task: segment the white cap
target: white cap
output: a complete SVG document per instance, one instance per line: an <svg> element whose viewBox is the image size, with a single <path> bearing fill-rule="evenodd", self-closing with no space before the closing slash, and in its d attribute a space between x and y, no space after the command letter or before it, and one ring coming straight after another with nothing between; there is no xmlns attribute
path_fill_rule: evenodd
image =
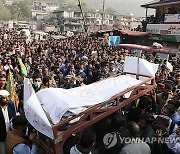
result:
<svg viewBox="0 0 180 154"><path fill-rule="evenodd" d="M120 60L120 63L124 63L125 61L124 60Z"/></svg>
<svg viewBox="0 0 180 154"><path fill-rule="evenodd" d="M87 56L83 56L82 58L88 60L88 57Z"/></svg>
<svg viewBox="0 0 180 154"><path fill-rule="evenodd" d="M3 97L7 97L11 94L6 90L0 90L0 98Z"/></svg>

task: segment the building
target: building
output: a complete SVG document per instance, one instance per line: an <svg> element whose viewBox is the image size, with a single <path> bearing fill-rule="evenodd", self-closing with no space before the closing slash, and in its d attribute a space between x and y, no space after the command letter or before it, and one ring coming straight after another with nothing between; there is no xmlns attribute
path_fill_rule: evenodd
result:
<svg viewBox="0 0 180 154"><path fill-rule="evenodd" d="M55 16L58 21L58 24L60 28L60 31L65 31L82 32L83 30L83 16L82 18L81 12L75 11L74 10L60 11L58 11L58 10L54 12Z"/></svg>
<svg viewBox="0 0 180 154"><path fill-rule="evenodd" d="M42 2L34 1L33 4L32 8L33 8L31 12L32 12L32 18L38 20L42 20L46 18L48 18L49 14L53 12L59 8L59 5L57 3L49 2Z"/></svg>
<svg viewBox="0 0 180 154"><path fill-rule="evenodd" d="M146 20L143 18L137 18L133 17L131 23L131 29L135 30L139 25L141 26L143 20Z"/></svg>
<svg viewBox="0 0 180 154"><path fill-rule="evenodd" d="M89 31L92 32L100 30L112 30L113 28L113 21L114 19L112 14L106 14L105 12L104 17L104 20L102 16L103 16L101 13L97 12L93 11L95 12L89 12L85 13L85 16L86 22L89 27Z"/></svg>
<svg viewBox="0 0 180 154"><path fill-rule="evenodd" d="M180 1L178 0L159 0L157 3L157 0L156 1L146 4L142 5L142 7L146 8L146 14L147 24L146 31L150 33L151 37L152 40L160 43L164 46L171 46L180 49ZM148 17L147 15L148 9L155 9L156 11L156 16L152 16Z"/></svg>
<svg viewBox="0 0 180 154"><path fill-rule="evenodd" d="M102 17L102 14L97 12L85 12L84 15L84 20L82 15L83 14L79 11L71 9L62 11L54 11L55 16L58 21L60 28L61 31L68 31L79 32L83 32L84 30L84 24L88 27L88 31L91 32L97 31L102 29L102 28L106 30L112 30L113 28L113 15L109 14L105 14L104 16L104 20ZM102 20L104 21L103 23L102 25Z"/></svg>
<svg viewBox="0 0 180 154"><path fill-rule="evenodd" d="M131 14L118 14L120 15L115 15L114 18L114 29L117 29L130 30L132 29L132 21L133 15Z"/></svg>
<svg viewBox="0 0 180 154"><path fill-rule="evenodd" d="M13 2L12 0L9 0L5 1L5 6L12 6Z"/></svg>

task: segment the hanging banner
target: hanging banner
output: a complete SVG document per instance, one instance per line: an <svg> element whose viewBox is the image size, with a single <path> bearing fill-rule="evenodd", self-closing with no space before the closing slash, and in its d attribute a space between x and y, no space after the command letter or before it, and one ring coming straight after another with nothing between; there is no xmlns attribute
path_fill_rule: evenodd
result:
<svg viewBox="0 0 180 154"><path fill-rule="evenodd" d="M11 29L13 28L13 21L9 21L8 24L8 28Z"/></svg>
<svg viewBox="0 0 180 154"><path fill-rule="evenodd" d="M120 44L120 36L109 36L109 40L108 45L116 45Z"/></svg>
<svg viewBox="0 0 180 154"><path fill-rule="evenodd" d="M169 24L167 23L171 24L169 23L174 24L180 24L180 14L166 14L165 16L164 23L165 23Z"/></svg>

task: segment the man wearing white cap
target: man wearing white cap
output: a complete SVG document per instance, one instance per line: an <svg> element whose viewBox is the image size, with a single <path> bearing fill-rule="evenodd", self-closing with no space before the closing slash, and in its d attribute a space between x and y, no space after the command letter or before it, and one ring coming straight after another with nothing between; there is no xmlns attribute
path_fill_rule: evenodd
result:
<svg viewBox="0 0 180 154"><path fill-rule="evenodd" d="M6 90L0 90L0 154L5 154L5 143L7 132L9 131L10 125L10 121L16 114L14 103L8 101L8 96L10 95L8 91Z"/></svg>

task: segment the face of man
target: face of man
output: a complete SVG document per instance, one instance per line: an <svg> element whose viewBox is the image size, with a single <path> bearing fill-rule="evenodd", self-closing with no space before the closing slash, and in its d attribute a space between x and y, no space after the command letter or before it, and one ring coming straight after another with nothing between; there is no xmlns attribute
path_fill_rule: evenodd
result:
<svg viewBox="0 0 180 154"><path fill-rule="evenodd" d="M177 84L178 83L180 83L180 76L176 77Z"/></svg>
<svg viewBox="0 0 180 154"><path fill-rule="evenodd" d="M161 130L162 130L167 127L165 125L162 121L159 120L156 120L155 123L156 129Z"/></svg>
<svg viewBox="0 0 180 154"><path fill-rule="evenodd" d="M161 114L167 116L169 116L169 112L164 106L161 110Z"/></svg>
<svg viewBox="0 0 180 154"><path fill-rule="evenodd" d="M164 94L167 98L168 96L168 95L172 94L172 90L170 89L164 89Z"/></svg>
<svg viewBox="0 0 180 154"><path fill-rule="evenodd" d="M4 77L2 78L0 78L0 89L4 88L6 84L6 78Z"/></svg>
<svg viewBox="0 0 180 154"><path fill-rule="evenodd" d="M8 97L1 97L0 100L0 104L3 106L7 105L8 99Z"/></svg>
<svg viewBox="0 0 180 154"><path fill-rule="evenodd" d="M140 119L138 122L138 124L141 130L145 130L147 128L147 124L145 119Z"/></svg>
<svg viewBox="0 0 180 154"><path fill-rule="evenodd" d="M42 82L42 79L40 78L36 78L35 77L34 82Z"/></svg>

